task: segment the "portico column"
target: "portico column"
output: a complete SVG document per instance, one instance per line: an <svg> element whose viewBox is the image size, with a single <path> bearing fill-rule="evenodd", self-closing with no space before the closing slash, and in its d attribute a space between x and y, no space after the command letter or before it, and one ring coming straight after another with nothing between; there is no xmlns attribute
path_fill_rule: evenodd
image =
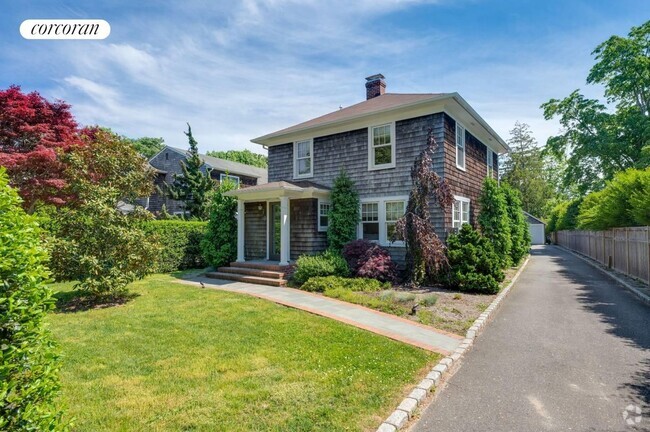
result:
<svg viewBox="0 0 650 432"><path fill-rule="evenodd" d="M290 258L290 226L289 203L289 198L285 196L280 198L281 220L281 233L280 256L280 265L288 265Z"/></svg>
<svg viewBox="0 0 650 432"><path fill-rule="evenodd" d="M245 239L244 234L244 221L245 217L244 200L238 200L237 215L237 262L245 262L244 243Z"/></svg>

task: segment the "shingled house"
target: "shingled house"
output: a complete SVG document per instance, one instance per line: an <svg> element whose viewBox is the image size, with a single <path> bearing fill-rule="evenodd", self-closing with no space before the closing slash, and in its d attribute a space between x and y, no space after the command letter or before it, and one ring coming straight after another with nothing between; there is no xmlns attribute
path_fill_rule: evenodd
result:
<svg viewBox="0 0 650 432"><path fill-rule="evenodd" d="M150 158L149 163L154 169L156 173L155 181L156 189L144 205L150 211L154 213L160 212L164 204L169 213L178 215L183 213L183 203L169 198L163 193L165 184L170 184L174 182L174 175L182 175L181 161L187 161L188 151L169 146L165 146L159 153ZM213 180L218 182L228 177L242 188L261 185L267 183L267 170L265 169L205 155L200 155L204 165L203 170L209 170Z"/></svg>
<svg viewBox="0 0 650 432"><path fill-rule="evenodd" d="M410 170L415 159L426 146L428 133L431 129L439 146L434 158L434 170L448 181L456 199L452 208L445 212L433 205L431 217L437 231L441 236L464 223L475 223L480 210L477 202L484 178L498 176L498 155L509 151L507 144L458 93L399 94L385 92L386 84L383 75L374 75L366 78L366 100L362 102L251 140L268 148L268 183L227 193L238 199L238 261L219 275L235 279L246 274L249 280L264 283L252 269L279 269L302 254L312 254L326 249L330 189L340 170L344 169L355 183L361 200L357 237L377 242L388 248L398 261L404 258L404 246L399 242L389 242L389 234L397 219L404 214L411 185ZM277 267L260 266L259 260L275 263Z"/></svg>

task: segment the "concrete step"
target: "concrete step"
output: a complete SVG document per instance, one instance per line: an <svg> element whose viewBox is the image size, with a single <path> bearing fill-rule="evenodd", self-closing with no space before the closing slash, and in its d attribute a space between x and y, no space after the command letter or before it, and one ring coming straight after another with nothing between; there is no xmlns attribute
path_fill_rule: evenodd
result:
<svg viewBox="0 0 650 432"><path fill-rule="evenodd" d="M239 274L219 272L209 272L204 275L209 278L234 281L273 286L286 286L287 281L283 279L275 279L253 276Z"/></svg>
<svg viewBox="0 0 650 432"><path fill-rule="evenodd" d="M235 267L221 267L217 269L217 272L226 273L237 274L267 278L272 279L282 279L284 275L284 272L263 270L253 268Z"/></svg>
<svg viewBox="0 0 650 432"><path fill-rule="evenodd" d="M230 263L231 268L232 267L253 269L269 271L278 272L284 272L288 266L282 266L277 264L254 262L234 262Z"/></svg>

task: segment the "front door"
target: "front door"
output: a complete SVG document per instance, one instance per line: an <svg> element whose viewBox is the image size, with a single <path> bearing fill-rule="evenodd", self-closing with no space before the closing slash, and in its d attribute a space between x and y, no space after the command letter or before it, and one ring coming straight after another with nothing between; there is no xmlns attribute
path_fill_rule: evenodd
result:
<svg viewBox="0 0 650 432"><path fill-rule="evenodd" d="M281 208L279 202L269 203L270 207L269 228L268 230L269 234L269 259L273 261L280 261L281 235Z"/></svg>

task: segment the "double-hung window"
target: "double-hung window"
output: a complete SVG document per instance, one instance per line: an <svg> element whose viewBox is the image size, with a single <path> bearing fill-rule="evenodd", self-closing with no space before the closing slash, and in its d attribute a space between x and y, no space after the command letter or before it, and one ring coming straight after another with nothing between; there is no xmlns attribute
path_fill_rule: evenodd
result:
<svg viewBox="0 0 650 432"><path fill-rule="evenodd" d="M456 122L456 127L455 131L456 135L456 167L464 171L466 166L465 161L466 157L465 146L465 128L458 122Z"/></svg>
<svg viewBox="0 0 650 432"><path fill-rule="evenodd" d="M452 227L456 229L460 229L463 224L469 224L470 208L470 200L467 198L456 196L452 206Z"/></svg>
<svg viewBox="0 0 650 432"><path fill-rule="evenodd" d="M395 167L395 142L394 123L384 125L369 127L369 170L391 168Z"/></svg>
<svg viewBox="0 0 650 432"><path fill-rule="evenodd" d="M294 142L293 155L294 153L294 178L307 178L313 176L313 140L306 140Z"/></svg>
<svg viewBox="0 0 650 432"><path fill-rule="evenodd" d="M379 240L379 202L368 202L361 204L361 213L362 237L364 240L377 241Z"/></svg>
<svg viewBox="0 0 650 432"><path fill-rule="evenodd" d="M328 202L318 200L318 231L327 231L329 223L329 219L330 203Z"/></svg>
<svg viewBox="0 0 650 432"><path fill-rule="evenodd" d="M236 176L225 174L221 173L223 174L220 174L220 182L222 182L227 179L228 180L232 182L236 185L239 186L240 182L240 178L237 176Z"/></svg>
<svg viewBox="0 0 650 432"><path fill-rule="evenodd" d="M407 197L391 197L387 198L370 199L361 203L361 220L359 230L359 238L371 241L375 241L382 245L403 246L403 240L399 238L392 241L397 221L405 214Z"/></svg>
<svg viewBox="0 0 650 432"><path fill-rule="evenodd" d="M487 167L487 177L492 178L493 178L494 169L493 162L494 157L493 159L494 152L489 148L487 148L487 157L486 161Z"/></svg>
<svg viewBox="0 0 650 432"><path fill-rule="evenodd" d="M386 238L387 242L390 242L395 232L395 228L397 220L402 217L405 213L405 201L401 200L402 201L385 201L385 216ZM396 240L401 241L401 238L397 238Z"/></svg>

